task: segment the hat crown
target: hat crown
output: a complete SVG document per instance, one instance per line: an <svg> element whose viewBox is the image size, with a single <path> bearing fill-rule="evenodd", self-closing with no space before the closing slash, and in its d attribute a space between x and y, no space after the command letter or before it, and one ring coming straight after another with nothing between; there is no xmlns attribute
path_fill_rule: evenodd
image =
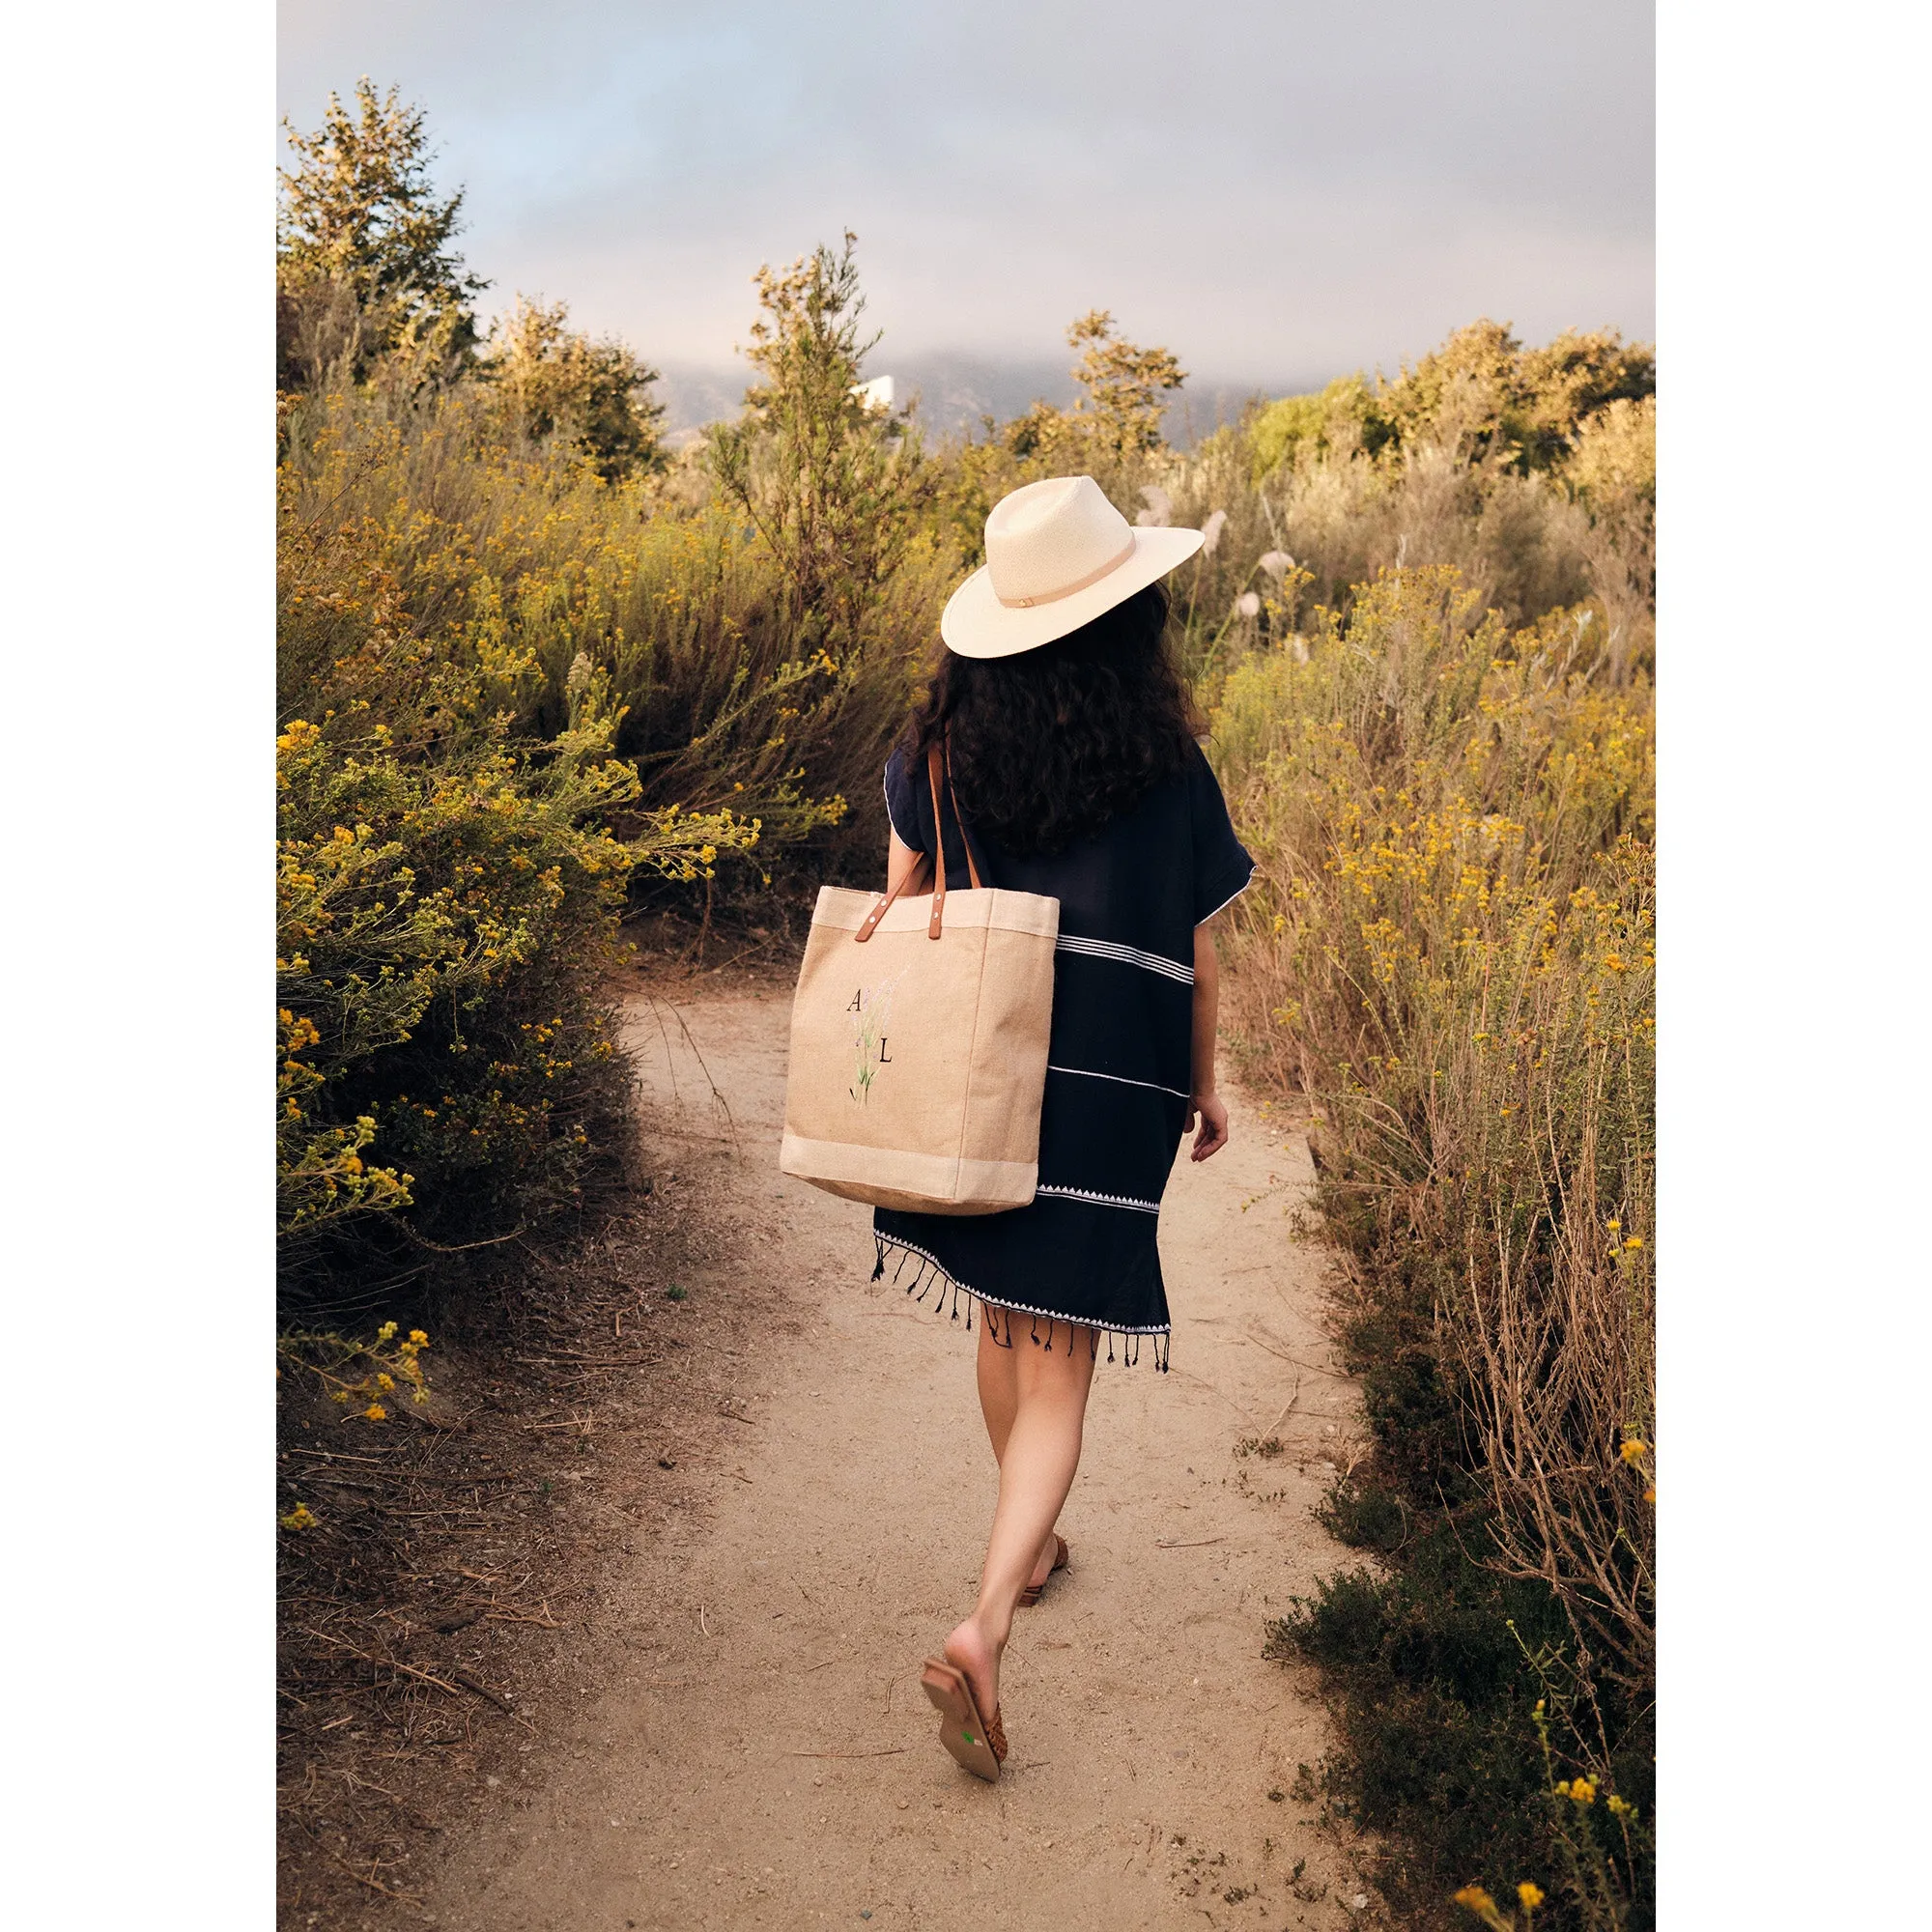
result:
<svg viewBox="0 0 1932 1932"><path fill-rule="evenodd" d="M1133 554L1133 529L1090 475L1044 479L1013 491L993 507L985 526L986 566L994 591L1003 605L1020 607L1059 598L1094 581Z"/></svg>

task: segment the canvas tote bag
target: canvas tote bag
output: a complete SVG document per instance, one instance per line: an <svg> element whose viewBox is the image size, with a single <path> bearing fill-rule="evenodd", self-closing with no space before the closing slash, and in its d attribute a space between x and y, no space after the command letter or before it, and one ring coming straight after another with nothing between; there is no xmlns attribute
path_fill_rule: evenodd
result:
<svg viewBox="0 0 1932 1932"><path fill-rule="evenodd" d="M927 868L925 860L889 895L824 886L818 895L793 1006L781 1169L838 1195L890 1208L950 1214L985 1214L1027 1205L1035 1196L1060 904L1056 898L982 886L968 846L969 891L947 894L939 805L942 754L934 746L926 758L936 833L942 844L929 897L900 895Z"/></svg>

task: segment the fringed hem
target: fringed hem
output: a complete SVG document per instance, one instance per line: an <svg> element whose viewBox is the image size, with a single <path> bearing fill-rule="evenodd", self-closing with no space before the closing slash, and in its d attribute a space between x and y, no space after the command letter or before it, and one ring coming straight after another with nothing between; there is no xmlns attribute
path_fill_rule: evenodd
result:
<svg viewBox="0 0 1932 1932"><path fill-rule="evenodd" d="M1097 1359L1100 1335L1106 1333L1109 1363L1116 1361L1115 1337L1121 1338L1120 1359L1128 1367L1137 1365L1142 1341L1151 1339L1155 1369L1164 1374L1169 1370L1171 1327L1129 1327L1075 1321L1062 1313L999 1300L955 1280L933 1254L899 1237L874 1233L876 1263L871 1279L880 1280L886 1272L888 1245L900 1252L892 1279L898 1284L909 1259L919 1262L912 1279L905 1284L906 1293L923 1305L936 1287L935 1315L945 1316L950 1302L952 1321L958 1321L961 1297L966 1301L965 1330L972 1332L974 1304L978 1302L985 1327L998 1347L1012 1347L1015 1316L1024 1315L1030 1319L1030 1340L1052 1352L1055 1327L1087 1332L1092 1354ZM1075 1339L1070 1331L1062 1344L1070 1350Z"/></svg>

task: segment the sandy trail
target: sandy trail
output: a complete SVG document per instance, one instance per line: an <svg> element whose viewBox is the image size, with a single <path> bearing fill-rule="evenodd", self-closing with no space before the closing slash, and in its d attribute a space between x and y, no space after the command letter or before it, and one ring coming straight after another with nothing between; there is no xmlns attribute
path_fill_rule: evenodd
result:
<svg viewBox="0 0 1932 1932"><path fill-rule="evenodd" d="M436 1923L491 1932L550 1928L790 1927L867 1921L874 1928L1290 1927L1367 1924L1355 1861L1293 1796L1297 1765L1321 1758L1327 1729L1306 1676L1261 1659L1264 1620L1348 1558L1309 1517L1356 1413L1352 1386L1335 1378L1322 1320L1322 1250L1292 1239L1287 1218L1312 1179L1305 1150L1235 1094L1233 1147L1198 1169L1183 1160L1167 1195L1160 1231L1177 1327L1171 1374L1098 1365L1083 1467L1063 1520L1074 1557L1038 1608L1020 1611L1003 1687L1011 1757L997 1787L971 1780L941 1750L916 1671L971 1603L994 1492L966 1332L870 1274L867 1211L777 1175L788 994L770 986L687 998L668 1025L640 999L630 1031L661 1124L690 1131L653 1153L693 1182L718 1231L698 1295L748 1294L784 1319L748 1321L714 1360L718 1413L678 1451L695 1492L619 1561L573 1702L478 1805L426 1902ZM715 1139L705 1075L679 1021L730 1106L737 1139ZM1287 1445L1277 1458L1237 1457L1238 1442L1274 1434Z"/></svg>

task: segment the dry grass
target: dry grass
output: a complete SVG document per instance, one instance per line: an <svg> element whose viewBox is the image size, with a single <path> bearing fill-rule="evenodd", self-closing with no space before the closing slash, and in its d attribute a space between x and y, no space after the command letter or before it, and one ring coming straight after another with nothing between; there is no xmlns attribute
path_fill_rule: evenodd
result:
<svg viewBox="0 0 1932 1932"><path fill-rule="evenodd" d="M1561 1603L1571 1634L1559 1671L1576 1694L1568 1749L1613 1792L1614 1768L1646 1728L1654 1666L1654 922L1652 724L1648 684L1596 641L1596 612L1555 612L1524 630L1487 614L1451 570L1393 572L1358 591L1347 622L1323 612L1294 648L1254 653L1228 674L1215 720L1217 755L1261 878L1234 914L1232 1016L1258 1069L1312 1097L1332 1226L1356 1248L1449 1401L1445 1441L1409 1440L1410 1418L1385 1404L1378 1420L1392 1475L1436 1508L1446 1481L1487 1504L1479 1558L1506 1575L1544 1582Z"/></svg>
<svg viewBox="0 0 1932 1932"><path fill-rule="evenodd" d="M539 1777L558 1710L574 1708L594 1622L625 1563L689 1497L690 1472L731 1451L742 1423L720 1411L716 1356L794 1319L777 1292L735 1277L730 1294L709 1293L720 1261L693 1184L662 1170L566 1238L516 1246L465 1272L450 1293L420 1284L415 1312L434 1338L423 1355L433 1392L429 1405L399 1403L377 1424L284 1366L278 1418L277 1514L306 1507L314 1524L278 1537L279 1923L358 1924L382 1896L415 1899L448 1830L459 1827L490 1776Z"/></svg>

